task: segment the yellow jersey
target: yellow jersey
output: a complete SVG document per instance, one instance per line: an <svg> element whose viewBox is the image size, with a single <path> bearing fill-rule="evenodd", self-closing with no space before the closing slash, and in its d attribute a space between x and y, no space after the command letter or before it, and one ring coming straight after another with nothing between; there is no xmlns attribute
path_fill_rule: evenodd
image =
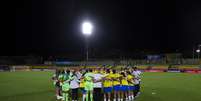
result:
<svg viewBox="0 0 201 101"><path fill-rule="evenodd" d="M131 87L133 85L132 81L133 83L134 76L130 75L127 76L128 83Z"/></svg>
<svg viewBox="0 0 201 101"><path fill-rule="evenodd" d="M122 76L118 73L116 73L112 75L113 82L113 86L120 85L120 82L119 77L120 77Z"/></svg>
<svg viewBox="0 0 201 101"><path fill-rule="evenodd" d="M122 85L128 85L127 77L122 77L122 80L121 81Z"/></svg>
<svg viewBox="0 0 201 101"><path fill-rule="evenodd" d="M85 85L85 81L86 80L82 79L80 81L80 86L82 89Z"/></svg>
<svg viewBox="0 0 201 101"><path fill-rule="evenodd" d="M107 80L104 80L103 85L105 87L111 87L112 85L112 79L111 81L112 77L112 74L111 73L107 75L106 73L107 76L104 78Z"/></svg>

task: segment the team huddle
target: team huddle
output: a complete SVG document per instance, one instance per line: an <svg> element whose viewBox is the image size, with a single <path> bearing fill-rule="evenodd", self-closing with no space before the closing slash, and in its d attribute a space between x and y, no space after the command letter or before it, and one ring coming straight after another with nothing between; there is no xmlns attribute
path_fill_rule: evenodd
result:
<svg viewBox="0 0 201 101"><path fill-rule="evenodd" d="M83 69L57 70L56 71L52 78L54 82L57 100L68 101L72 100L73 101L80 101L78 100L87 101L109 101L113 100L114 101L133 101L140 93L140 85L141 77L140 79L141 72L136 68L138 67L134 67L132 68L128 68L119 70L115 69L98 68L94 69Z"/></svg>

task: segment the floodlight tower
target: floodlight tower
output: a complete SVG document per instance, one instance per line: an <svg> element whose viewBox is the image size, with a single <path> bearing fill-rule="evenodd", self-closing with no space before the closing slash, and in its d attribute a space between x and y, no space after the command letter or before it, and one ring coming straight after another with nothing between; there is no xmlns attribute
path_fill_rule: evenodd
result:
<svg viewBox="0 0 201 101"><path fill-rule="evenodd" d="M88 47L88 40L90 39L88 39L91 35L93 30L93 26L91 22L89 21L84 21L82 24L82 34L84 35L85 39L86 43L85 41L86 47L86 62L88 63L89 56Z"/></svg>
<svg viewBox="0 0 201 101"><path fill-rule="evenodd" d="M200 57L200 53L201 49L200 51L201 43L199 46L198 44L198 49L196 51L198 55L198 61Z"/></svg>

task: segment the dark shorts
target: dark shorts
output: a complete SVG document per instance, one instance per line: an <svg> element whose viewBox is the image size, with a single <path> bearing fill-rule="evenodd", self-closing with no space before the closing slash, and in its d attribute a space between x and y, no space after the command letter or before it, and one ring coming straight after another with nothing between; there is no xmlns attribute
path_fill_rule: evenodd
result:
<svg viewBox="0 0 201 101"><path fill-rule="evenodd" d="M77 100L78 98L78 88L74 89L73 88L71 93L72 95L72 100Z"/></svg>
<svg viewBox="0 0 201 101"><path fill-rule="evenodd" d="M92 101L103 101L103 97L104 98L102 91L102 88L94 88L94 93L93 91L94 98L93 96L94 100Z"/></svg>
<svg viewBox="0 0 201 101"><path fill-rule="evenodd" d="M78 94L78 88L74 89L72 89L72 94Z"/></svg>
<svg viewBox="0 0 201 101"><path fill-rule="evenodd" d="M140 85L138 84L136 85L135 86L135 90L140 90Z"/></svg>

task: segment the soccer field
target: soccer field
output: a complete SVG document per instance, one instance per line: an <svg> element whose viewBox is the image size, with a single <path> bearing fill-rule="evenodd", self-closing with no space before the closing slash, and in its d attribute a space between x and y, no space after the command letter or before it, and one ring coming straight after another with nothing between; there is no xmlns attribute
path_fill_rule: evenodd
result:
<svg viewBox="0 0 201 101"><path fill-rule="evenodd" d="M199 74L195 74L173 73L144 73L142 76L142 91L141 95L134 101L201 101L201 75ZM53 84L51 80L52 73L50 72L0 72L0 101L55 101L54 94L54 89Z"/></svg>

